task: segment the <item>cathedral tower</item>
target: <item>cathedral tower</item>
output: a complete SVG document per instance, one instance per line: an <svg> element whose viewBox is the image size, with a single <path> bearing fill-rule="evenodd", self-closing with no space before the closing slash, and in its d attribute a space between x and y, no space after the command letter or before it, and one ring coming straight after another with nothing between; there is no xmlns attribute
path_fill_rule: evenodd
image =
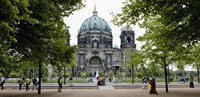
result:
<svg viewBox="0 0 200 97"><path fill-rule="evenodd" d="M135 40L135 36L134 32L131 27L130 25L128 25L124 26L121 30L121 36L120 34L121 43L120 48L123 49L132 48L136 48Z"/></svg>

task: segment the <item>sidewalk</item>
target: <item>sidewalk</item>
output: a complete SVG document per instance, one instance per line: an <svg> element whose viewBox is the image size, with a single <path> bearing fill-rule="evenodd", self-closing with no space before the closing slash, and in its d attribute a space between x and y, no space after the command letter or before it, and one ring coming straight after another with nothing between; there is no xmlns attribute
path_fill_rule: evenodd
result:
<svg viewBox="0 0 200 97"><path fill-rule="evenodd" d="M63 85L63 88L66 89L98 89L97 85L95 84L97 83L73 83L73 87L72 85L71 87L69 83L65 83L67 84ZM135 84L127 83L107 83L109 82L105 83L110 86L112 86L116 89L140 89L142 85L141 83L133 83ZM187 88L189 87L189 83L179 83L176 82L168 84L168 87L171 88ZM43 89L57 89L58 85L57 83L42 83L41 85ZM5 83L4 87L6 88L4 89L18 89L18 84L16 83ZM165 83L162 83L158 82L157 84L157 88L165 88ZM198 83L194 83L195 87L200 87L200 84ZM30 86L30 90L32 86L32 85L31 83ZM24 88L26 87L21 87Z"/></svg>
<svg viewBox="0 0 200 97"><path fill-rule="evenodd" d="M62 92L57 92L57 89L42 89L42 90L41 94L37 94L37 91L33 91L17 90L7 90L9 89L4 90L0 90L0 97L200 97L200 88L171 88L169 89L169 93L166 93L164 88L157 88L159 95L150 95L147 90L135 89L117 89L108 91L104 91L96 89L63 89Z"/></svg>

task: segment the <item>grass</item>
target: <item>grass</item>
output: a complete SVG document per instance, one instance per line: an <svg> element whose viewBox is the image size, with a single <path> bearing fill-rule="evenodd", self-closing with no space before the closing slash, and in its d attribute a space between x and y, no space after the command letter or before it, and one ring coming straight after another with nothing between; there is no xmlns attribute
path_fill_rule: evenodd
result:
<svg viewBox="0 0 200 97"><path fill-rule="evenodd" d="M73 79L72 82L75 83L85 83L90 82L88 80L84 80L83 82L83 79ZM132 79L130 78L126 79L122 79L121 82L126 83L131 83L132 81ZM17 80L6 80L6 83L17 83ZM48 80L44 83L57 83L57 80ZM156 79L156 82L165 82L165 79ZM139 79L135 79L134 82L142 83L140 82L143 80ZM174 79L173 82L178 82L178 79ZM194 82L197 82L197 79L194 79ZM68 80L65 81L68 82ZM43 83L45 82L43 81L42 81ZM63 79L63 81L64 81L64 80ZM32 82L32 81L31 80L31 82Z"/></svg>
<svg viewBox="0 0 200 97"><path fill-rule="evenodd" d="M76 79L77 80L72 80L73 83L82 83L82 80ZM49 80L45 83L57 83L57 80ZM65 81L68 82L68 80ZM64 81L64 80L63 79L63 81Z"/></svg>
<svg viewBox="0 0 200 97"><path fill-rule="evenodd" d="M41 82L45 83L57 83L57 80L49 80L45 82L43 81ZM17 83L17 80L5 80L6 83ZM76 80L72 80L73 83L82 83L84 81L77 79ZM66 82L68 81L67 79ZM63 79L63 81L64 81L64 80ZM31 80L31 82L32 82L32 81ZM87 82L87 81L86 80L86 82Z"/></svg>

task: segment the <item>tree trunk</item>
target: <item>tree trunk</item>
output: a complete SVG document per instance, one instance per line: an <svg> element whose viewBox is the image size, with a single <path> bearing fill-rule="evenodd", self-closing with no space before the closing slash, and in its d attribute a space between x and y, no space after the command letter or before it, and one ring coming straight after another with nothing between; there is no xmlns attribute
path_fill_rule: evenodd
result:
<svg viewBox="0 0 200 97"><path fill-rule="evenodd" d="M41 72L41 68L42 64L41 63L41 59L39 59L39 83L38 90L38 94L41 94L41 77L42 73Z"/></svg>
<svg viewBox="0 0 200 97"><path fill-rule="evenodd" d="M134 84L134 67L132 63L132 68L131 69L132 73L131 71L132 80L132 84Z"/></svg>
<svg viewBox="0 0 200 97"><path fill-rule="evenodd" d="M167 66L167 72L168 80L167 78L168 83L170 83L169 78L170 77L169 72L169 63Z"/></svg>
<svg viewBox="0 0 200 97"><path fill-rule="evenodd" d="M164 57L163 60L164 66L165 76L165 80L166 92L166 93L170 92L168 90L168 88L167 75L167 70L166 57Z"/></svg>
<svg viewBox="0 0 200 97"><path fill-rule="evenodd" d="M200 83L199 73L200 75L199 70L199 66L197 64L197 72L198 78L197 76L198 80L198 83Z"/></svg>
<svg viewBox="0 0 200 97"><path fill-rule="evenodd" d="M74 68L72 68L72 77L75 77Z"/></svg>
<svg viewBox="0 0 200 97"><path fill-rule="evenodd" d="M66 67L64 65L64 84L66 84Z"/></svg>

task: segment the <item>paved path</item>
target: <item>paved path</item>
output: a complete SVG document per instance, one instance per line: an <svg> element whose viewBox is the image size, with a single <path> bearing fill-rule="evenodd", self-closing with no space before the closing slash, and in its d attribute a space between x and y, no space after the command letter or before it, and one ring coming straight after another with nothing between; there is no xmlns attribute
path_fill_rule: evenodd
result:
<svg viewBox="0 0 200 97"><path fill-rule="evenodd" d="M19 91L20 90L15 90L11 89L11 90L8 89L4 90L0 90L0 97L200 97L200 88L171 88L169 89L169 93L166 93L164 88L158 88L157 90L159 94L160 95L150 95L147 90L133 89L117 89L110 91L103 91L96 89L63 89L62 92L57 92L57 89L43 89L41 93L42 94L37 94L37 91L27 91L23 90Z"/></svg>
<svg viewBox="0 0 200 97"><path fill-rule="evenodd" d="M64 86L63 84L63 88L66 89L98 89L97 84L95 83L73 83L73 87L69 85L71 84L67 83ZM135 84L127 83L106 83L107 86L111 86L115 88L116 89L140 89L142 85L141 83L133 83ZM168 87L171 88L187 88L189 87L189 83L177 83L176 82L168 84ZM42 88L47 89L57 89L58 85L57 83L42 83ZM5 83L5 86L4 84L5 89L18 89L19 87L17 83ZM165 88L165 83L159 82L157 84L156 82L156 87L159 88ZM200 87L200 83L195 83L194 86L196 87ZM32 83L31 82L30 88L32 87ZM26 87L22 87L23 89Z"/></svg>

